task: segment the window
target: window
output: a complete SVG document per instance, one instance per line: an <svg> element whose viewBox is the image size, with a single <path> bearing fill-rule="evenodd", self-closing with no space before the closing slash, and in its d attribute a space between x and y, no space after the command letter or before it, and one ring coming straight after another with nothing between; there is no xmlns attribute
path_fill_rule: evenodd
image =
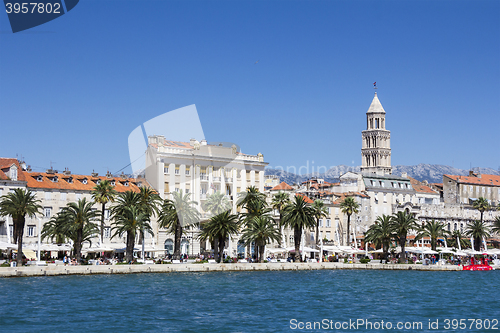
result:
<svg viewBox="0 0 500 333"><path fill-rule="evenodd" d="M104 217L105 219L109 219L110 217L110 211L109 209L105 209L104 213Z"/></svg>
<svg viewBox="0 0 500 333"><path fill-rule="evenodd" d="M10 171L10 176L11 174L10 178L14 181L17 181L18 174L17 172L17 168L13 167L12 167Z"/></svg>
<svg viewBox="0 0 500 333"><path fill-rule="evenodd" d="M51 192L45 192L45 200L51 200Z"/></svg>
<svg viewBox="0 0 500 333"><path fill-rule="evenodd" d="M174 250L173 241L172 239L167 239L164 244L164 247L166 254L170 255L173 254L173 248Z"/></svg>
<svg viewBox="0 0 500 333"><path fill-rule="evenodd" d="M71 177L70 176L67 180L68 183L73 183L73 178Z"/></svg>
<svg viewBox="0 0 500 333"><path fill-rule="evenodd" d="M44 210L44 215L46 218L50 218L51 214L51 207L45 207Z"/></svg>
<svg viewBox="0 0 500 333"><path fill-rule="evenodd" d="M86 185L88 182L88 181L85 177L82 181L82 184Z"/></svg>
<svg viewBox="0 0 500 333"><path fill-rule="evenodd" d="M385 192L383 195L383 202L386 203L387 202L387 198Z"/></svg>
<svg viewBox="0 0 500 333"><path fill-rule="evenodd" d="M34 237L35 235L35 226L33 225L28 225L27 228L27 236L30 237Z"/></svg>
<svg viewBox="0 0 500 333"><path fill-rule="evenodd" d="M186 168L185 173L185 175L190 175L190 168Z"/></svg>
<svg viewBox="0 0 500 333"><path fill-rule="evenodd" d="M178 175L180 174L180 168L177 164L175 167L175 174Z"/></svg>
<svg viewBox="0 0 500 333"><path fill-rule="evenodd" d="M167 174L169 173L169 168L168 167L164 167L164 173Z"/></svg>
<svg viewBox="0 0 500 333"><path fill-rule="evenodd" d="M67 197L67 193L65 192L64 192L60 194L60 200L62 201L66 201Z"/></svg>
<svg viewBox="0 0 500 333"><path fill-rule="evenodd" d="M319 221L319 227L323 227L323 221L321 218Z"/></svg>
<svg viewBox="0 0 500 333"><path fill-rule="evenodd" d="M42 182L43 180L43 178L40 174L38 177L37 175L37 180L38 182Z"/></svg>
<svg viewBox="0 0 500 333"><path fill-rule="evenodd" d="M457 230L457 223L454 223L454 230Z"/></svg>
<svg viewBox="0 0 500 333"><path fill-rule="evenodd" d="M339 213L339 208L337 208L339 207L335 208L335 214L338 215Z"/></svg>
<svg viewBox="0 0 500 333"><path fill-rule="evenodd" d="M384 187L384 183L381 181L379 181L379 185L382 187Z"/></svg>
<svg viewBox="0 0 500 333"><path fill-rule="evenodd" d="M450 231L451 231L451 225L449 222L447 225L447 230Z"/></svg>
<svg viewBox="0 0 500 333"><path fill-rule="evenodd" d="M327 228L331 227L331 221L332 220L328 219L326 221L326 227L329 227Z"/></svg>
<svg viewBox="0 0 500 333"><path fill-rule="evenodd" d="M289 237L290 244L293 244L294 242L294 237L295 236L291 235Z"/></svg>

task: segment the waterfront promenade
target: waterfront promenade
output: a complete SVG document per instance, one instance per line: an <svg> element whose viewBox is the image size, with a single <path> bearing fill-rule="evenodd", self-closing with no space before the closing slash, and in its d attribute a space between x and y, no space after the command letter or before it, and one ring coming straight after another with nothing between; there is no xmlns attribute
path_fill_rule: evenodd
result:
<svg viewBox="0 0 500 333"><path fill-rule="evenodd" d="M220 264L157 264L135 265L97 265L65 266L61 265L45 266L9 267L0 268L0 277L19 277L42 276L77 275L108 274L162 273L189 272L254 271L283 271L306 270L334 270L338 269L357 270L408 270L431 271L458 271L462 270L462 266L450 265L445 265L441 266L437 265L395 264L350 264L327 262L322 263L242 263Z"/></svg>

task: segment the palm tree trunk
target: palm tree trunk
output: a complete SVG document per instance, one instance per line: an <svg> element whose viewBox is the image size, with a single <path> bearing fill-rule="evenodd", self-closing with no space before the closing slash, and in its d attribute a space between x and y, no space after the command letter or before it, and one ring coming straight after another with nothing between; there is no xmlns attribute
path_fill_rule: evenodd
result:
<svg viewBox="0 0 500 333"><path fill-rule="evenodd" d="M476 251L480 251L481 242L481 238L479 237L474 237L474 248Z"/></svg>
<svg viewBox="0 0 500 333"><path fill-rule="evenodd" d="M127 241L126 248L126 259L127 263L131 263L133 259L133 253L135 237L131 232L127 232L127 236L126 243Z"/></svg>
<svg viewBox="0 0 500 333"><path fill-rule="evenodd" d="M348 217L347 220L347 234L346 239L347 241L346 246L350 246L350 214L348 214L347 217Z"/></svg>
<svg viewBox="0 0 500 333"><path fill-rule="evenodd" d="M401 237L400 240L401 252L400 261L401 263L405 263L406 261L405 244L406 242L406 237Z"/></svg>
<svg viewBox="0 0 500 333"><path fill-rule="evenodd" d="M316 245L320 244L319 243L319 219L317 219L316 228L316 238L315 236L316 241Z"/></svg>
<svg viewBox="0 0 500 333"><path fill-rule="evenodd" d="M265 243L266 242L262 242L259 247L259 257L260 261L259 262L263 263L264 259Z"/></svg>
<svg viewBox="0 0 500 333"><path fill-rule="evenodd" d="M220 240L219 238L219 242L218 246L219 244L218 252L219 262L221 262L223 257L223 253L225 245L225 240L221 238Z"/></svg>
<svg viewBox="0 0 500 333"><path fill-rule="evenodd" d="M82 228L79 228L77 231L77 238L75 244L75 255L77 263L78 264L80 264L81 256L81 250L82 244L83 232Z"/></svg>
<svg viewBox="0 0 500 333"><path fill-rule="evenodd" d="M388 256L388 244L385 244L384 242L383 247L383 256L385 261L387 262Z"/></svg>
<svg viewBox="0 0 500 333"><path fill-rule="evenodd" d="M100 236L101 246L103 243L104 226L104 219L105 207L105 203L102 203L102 210L101 221Z"/></svg>
<svg viewBox="0 0 500 333"><path fill-rule="evenodd" d="M214 258L218 263L220 262L219 249L219 241L218 237L215 237L213 246L214 254Z"/></svg>
<svg viewBox="0 0 500 333"><path fill-rule="evenodd" d="M17 234L18 243L17 241L18 248L17 257L16 259L17 263L17 267L21 267L22 265L23 254L22 251L22 241L23 237L24 225L22 226L23 227L19 226L17 231L18 235Z"/></svg>
<svg viewBox="0 0 500 333"><path fill-rule="evenodd" d="M294 255L295 261L301 261L300 251L301 233L301 228L300 228L296 226L294 228L294 235L295 253Z"/></svg>
<svg viewBox="0 0 500 333"><path fill-rule="evenodd" d="M174 252L174 259L179 260L180 258L181 247L182 229L180 222L177 222L174 238L175 239Z"/></svg>

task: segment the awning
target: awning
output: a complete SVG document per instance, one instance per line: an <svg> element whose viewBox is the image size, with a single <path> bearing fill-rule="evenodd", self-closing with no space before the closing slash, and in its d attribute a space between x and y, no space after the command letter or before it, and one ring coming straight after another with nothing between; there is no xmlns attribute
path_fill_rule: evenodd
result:
<svg viewBox="0 0 500 333"><path fill-rule="evenodd" d="M26 258L30 260L34 260L37 259L36 253L32 250L28 249L23 249L23 253Z"/></svg>

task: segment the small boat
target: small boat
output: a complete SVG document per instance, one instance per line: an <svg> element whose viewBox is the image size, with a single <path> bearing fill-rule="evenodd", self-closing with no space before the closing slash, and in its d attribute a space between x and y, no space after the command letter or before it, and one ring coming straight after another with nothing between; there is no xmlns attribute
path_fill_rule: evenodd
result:
<svg viewBox="0 0 500 333"><path fill-rule="evenodd" d="M474 271L489 271L494 269L489 265L487 258L483 257L484 258L477 259L473 257L471 260L471 264L463 266L463 270Z"/></svg>

